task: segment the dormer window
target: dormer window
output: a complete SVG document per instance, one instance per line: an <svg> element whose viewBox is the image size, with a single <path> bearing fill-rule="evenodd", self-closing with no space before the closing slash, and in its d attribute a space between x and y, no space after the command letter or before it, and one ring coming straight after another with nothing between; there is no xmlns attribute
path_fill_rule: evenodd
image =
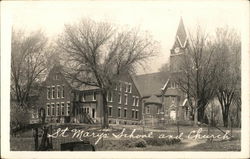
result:
<svg viewBox="0 0 250 159"><path fill-rule="evenodd" d="M173 81L171 81L170 84L170 88L176 88L176 83Z"/></svg>

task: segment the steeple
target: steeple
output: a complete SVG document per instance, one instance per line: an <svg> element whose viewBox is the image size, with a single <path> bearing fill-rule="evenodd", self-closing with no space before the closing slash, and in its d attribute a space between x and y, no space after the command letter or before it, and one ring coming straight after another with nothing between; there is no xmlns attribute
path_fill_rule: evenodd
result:
<svg viewBox="0 0 250 159"><path fill-rule="evenodd" d="M177 30L175 39L174 44L171 50L169 51L171 52L170 57L170 68L171 72L178 72L181 68L182 62L185 55L186 50L187 51L188 44L187 36L184 25L182 17L180 19L179 25Z"/></svg>
<svg viewBox="0 0 250 159"><path fill-rule="evenodd" d="M177 39L179 43L182 48L184 48L186 45L187 40L187 36L184 25L182 17L181 16L178 28L176 35L176 41Z"/></svg>

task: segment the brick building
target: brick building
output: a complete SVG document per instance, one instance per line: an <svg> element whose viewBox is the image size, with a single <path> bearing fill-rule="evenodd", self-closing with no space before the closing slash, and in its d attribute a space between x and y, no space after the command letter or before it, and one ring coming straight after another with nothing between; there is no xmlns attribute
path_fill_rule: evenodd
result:
<svg viewBox="0 0 250 159"><path fill-rule="evenodd" d="M184 56L188 46L188 42L183 20L181 19L178 27L174 44L170 52L170 70L163 75L162 72L133 76L128 74L121 75L112 91L109 91L107 96L108 108L109 123L116 124L138 124L143 122L145 124L152 124L161 122L181 120L190 120L191 112L185 94L181 91L176 83L173 79L174 75L179 73L181 65L181 61ZM100 90L98 87L82 85L81 84L72 82L64 77L61 71L61 66L56 65L50 71L44 83L44 88L40 96L41 109L39 114L44 114L46 122L57 122L63 123L67 122L78 123L102 123L103 112L102 97L100 94Z"/></svg>
<svg viewBox="0 0 250 159"><path fill-rule="evenodd" d="M60 123L101 123L103 114L103 100L98 87L88 86L73 82L63 76L61 72L61 66L57 65L52 68L43 84L44 88L40 96L41 105L40 108L40 113L45 117L45 122ZM142 116L141 113L142 111L140 99L141 97L139 91L134 83L134 79L129 74L125 74L120 76L116 86L114 86L113 90L108 92L107 96L108 108L109 123L124 124L139 124Z"/></svg>

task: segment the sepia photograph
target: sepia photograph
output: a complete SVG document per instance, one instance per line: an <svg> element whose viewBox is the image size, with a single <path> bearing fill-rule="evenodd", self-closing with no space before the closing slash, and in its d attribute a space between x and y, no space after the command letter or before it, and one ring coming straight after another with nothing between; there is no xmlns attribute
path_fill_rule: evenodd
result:
<svg viewBox="0 0 250 159"><path fill-rule="evenodd" d="M249 3L245 1L152 1L148 0L128 1L89 1L1 1L1 47L1 105L1 146L3 158L44 158L48 157L73 158L80 158L93 157L106 158L106 152L121 158L139 158L141 154L146 158L162 158L166 157L177 158L249 158L249 152L249 52ZM72 151L76 151L76 156L72 155ZM196 152L204 154L194 156Z"/></svg>

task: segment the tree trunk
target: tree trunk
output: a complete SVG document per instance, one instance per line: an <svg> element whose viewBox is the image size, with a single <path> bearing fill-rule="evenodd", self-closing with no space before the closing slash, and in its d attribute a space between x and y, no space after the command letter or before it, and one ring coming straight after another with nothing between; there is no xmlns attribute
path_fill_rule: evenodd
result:
<svg viewBox="0 0 250 159"><path fill-rule="evenodd" d="M198 113L197 108L194 108L194 125L197 126L198 122Z"/></svg>
<svg viewBox="0 0 250 159"><path fill-rule="evenodd" d="M227 113L223 113L223 121L224 127L228 127L228 115L225 114Z"/></svg>
<svg viewBox="0 0 250 159"><path fill-rule="evenodd" d="M204 120L204 107L200 107L198 110L198 121L202 123L204 122L203 118Z"/></svg>
<svg viewBox="0 0 250 159"><path fill-rule="evenodd" d="M102 128L108 128L109 126L108 117L108 113L107 100L106 99L107 95L106 91L102 91L103 105L103 119Z"/></svg>
<svg viewBox="0 0 250 159"><path fill-rule="evenodd" d="M228 127L228 120L229 110L229 106L231 105L227 104L225 105L224 106L224 112L222 112L223 118L224 127Z"/></svg>

